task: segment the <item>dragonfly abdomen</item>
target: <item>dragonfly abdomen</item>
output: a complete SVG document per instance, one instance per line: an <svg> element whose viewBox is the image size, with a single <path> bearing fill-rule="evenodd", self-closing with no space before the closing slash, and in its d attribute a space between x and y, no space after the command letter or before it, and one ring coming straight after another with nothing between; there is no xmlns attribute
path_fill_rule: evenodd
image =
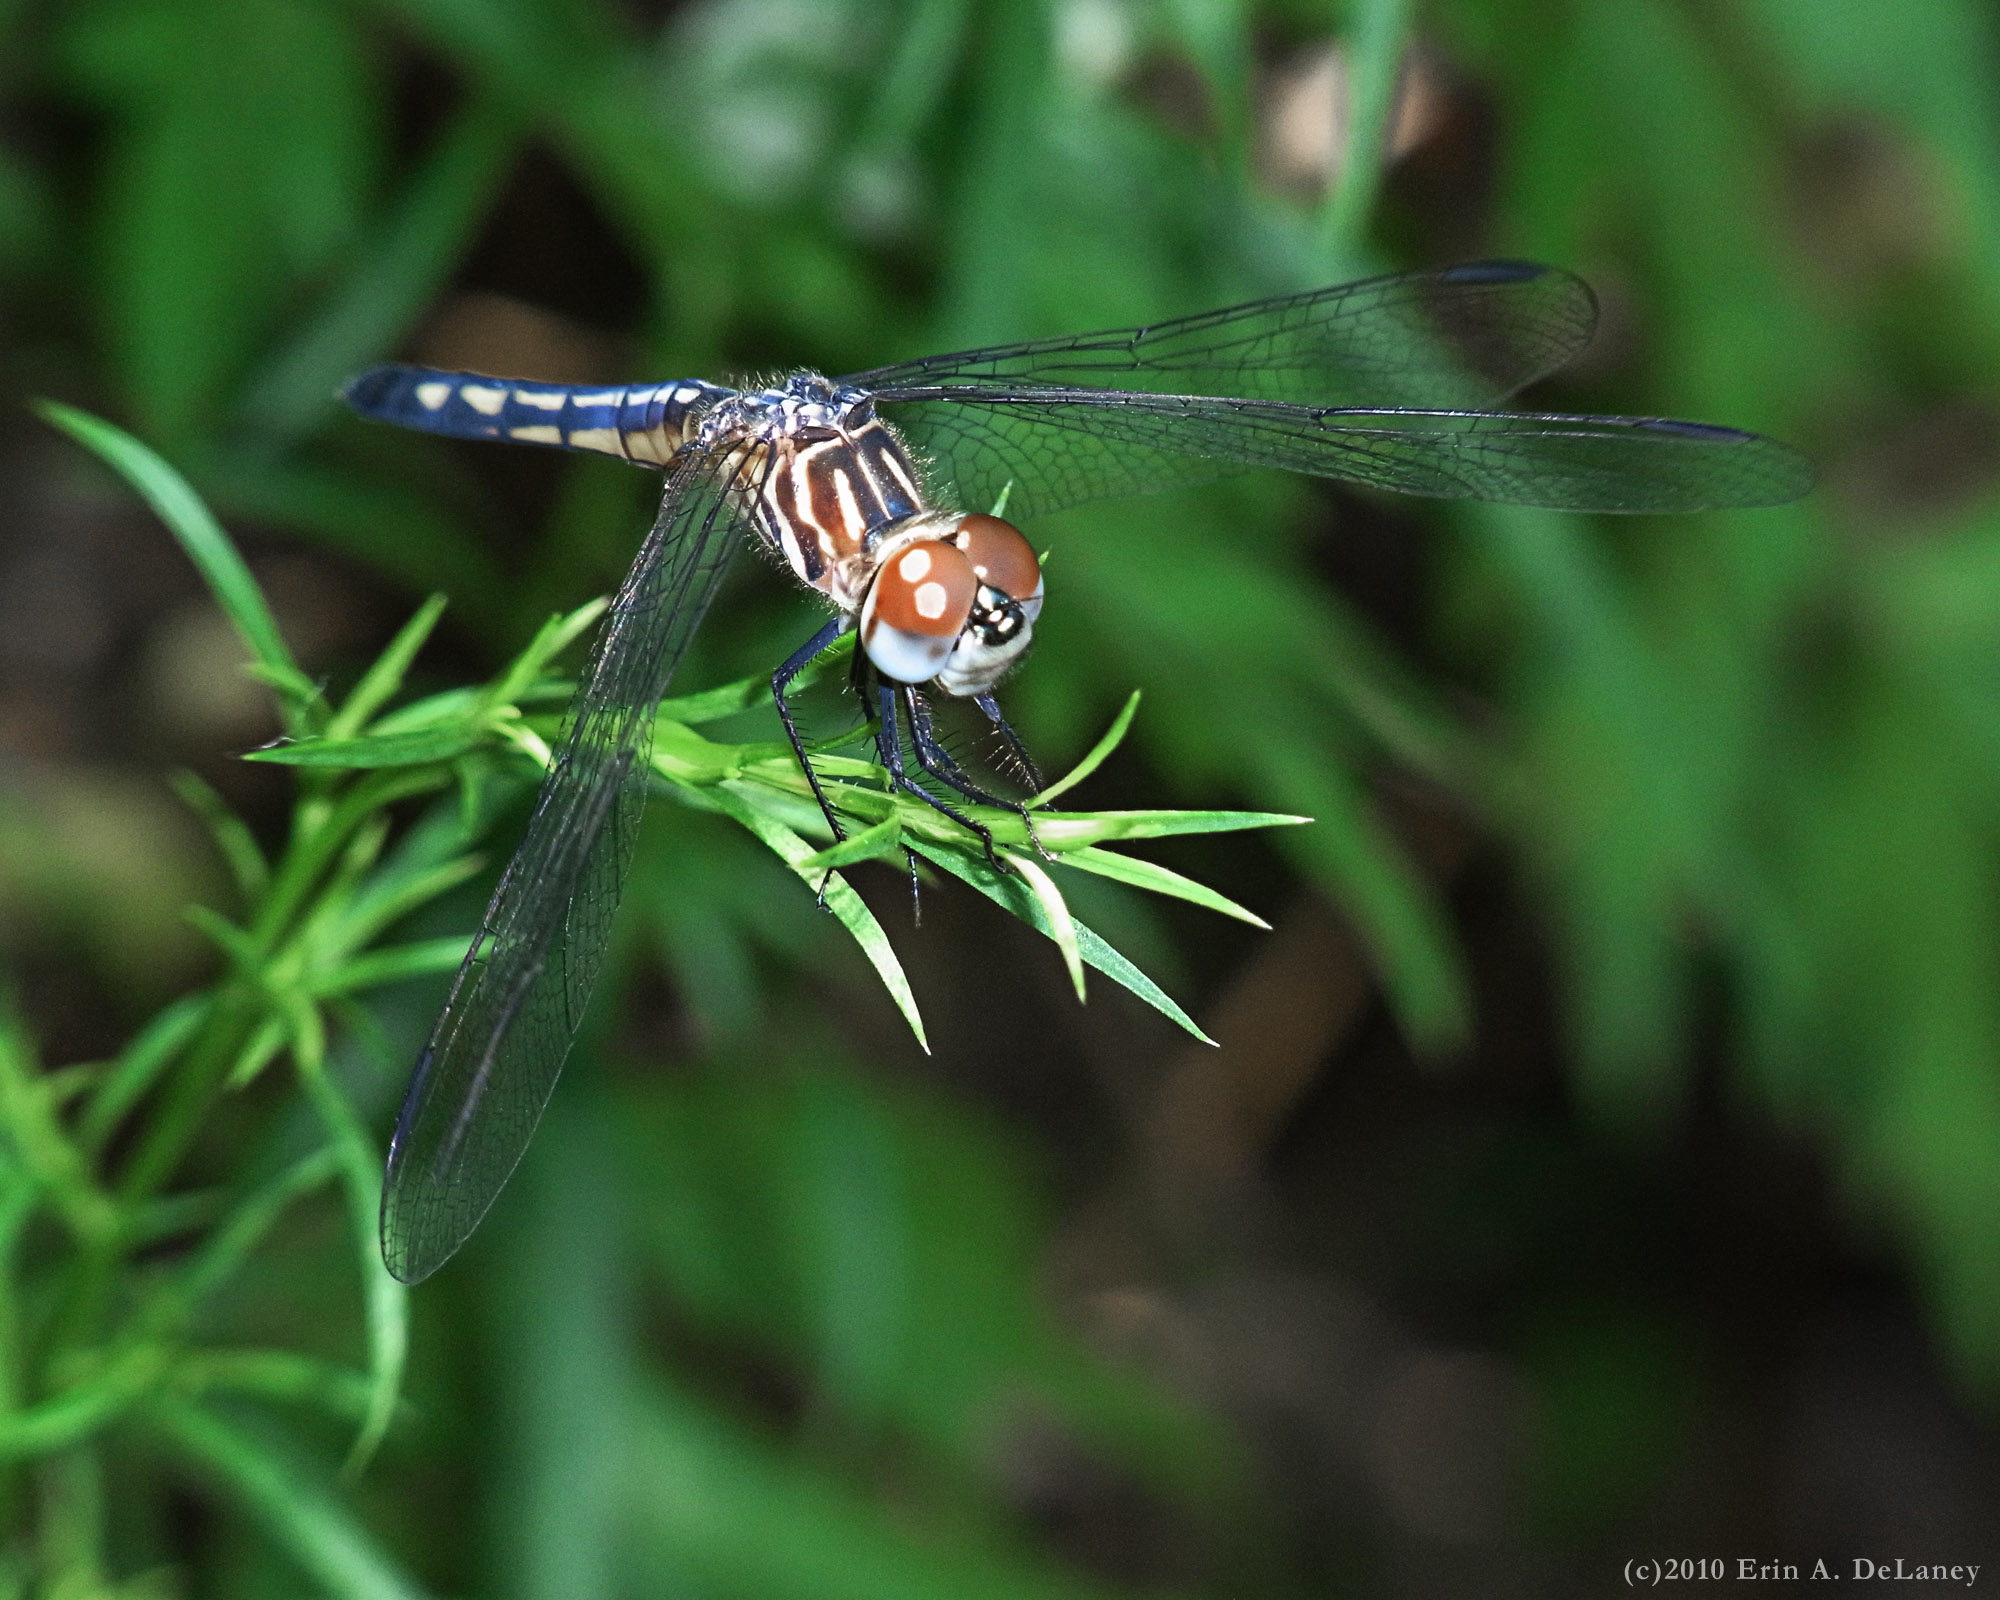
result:
<svg viewBox="0 0 2000 1600"><path fill-rule="evenodd" d="M663 466L693 436L700 413L733 391L694 380L630 387L543 384L405 365L373 367L350 382L343 395L364 416L419 430L461 438L496 439L605 454L646 466Z"/></svg>

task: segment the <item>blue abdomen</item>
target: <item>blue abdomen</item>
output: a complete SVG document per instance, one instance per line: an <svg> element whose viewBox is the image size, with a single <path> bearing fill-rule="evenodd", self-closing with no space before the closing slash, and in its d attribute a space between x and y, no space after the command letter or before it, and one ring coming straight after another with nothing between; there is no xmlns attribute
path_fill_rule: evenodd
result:
<svg viewBox="0 0 2000 1600"><path fill-rule="evenodd" d="M607 454L645 465L663 465L685 442L695 415L730 391L694 381L620 388L536 383L402 365L372 367L348 383L342 395L358 413L375 420L453 437L502 440Z"/></svg>

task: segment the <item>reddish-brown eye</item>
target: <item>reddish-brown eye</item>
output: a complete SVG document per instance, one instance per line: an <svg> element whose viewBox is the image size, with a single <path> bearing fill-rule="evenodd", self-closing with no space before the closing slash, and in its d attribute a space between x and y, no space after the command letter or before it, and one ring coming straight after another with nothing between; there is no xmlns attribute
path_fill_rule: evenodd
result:
<svg viewBox="0 0 2000 1600"><path fill-rule="evenodd" d="M878 572L863 606L860 627L861 643L872 661L887 677L918 684L931 678L950 655L972 609L980 582L966 556L951 544L929 540L911 544L893 554Z"/></svg>
<svg viewBox="0 0 2000 1600"><path fill-rule="evenodd" d="M962 549L981 583L1013 599L1024 602L1040 594L1041 579L1037 560L1026 538L1008 522L991 515L977 513L965 515L954 534L952 542Z"/></svg>

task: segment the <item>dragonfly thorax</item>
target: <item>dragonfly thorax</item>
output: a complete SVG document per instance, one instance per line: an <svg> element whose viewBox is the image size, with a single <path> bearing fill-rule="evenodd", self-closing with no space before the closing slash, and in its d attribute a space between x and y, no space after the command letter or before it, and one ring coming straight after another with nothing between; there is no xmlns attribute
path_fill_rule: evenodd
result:
<svg viewBox="0 0 2000 1600"><path fill-rule="evenodd" d="M854 611L861 603L885 532L925 512L920 476L900 440L857 391L840 391L824 380L802 375L779 389L741 397L746 407L731 433L718 437L719 448L750 451L763 457L763 469L748 479L756 484L753 522L762 540L789 565L802 582L828 596L841 610Z"/></svg>

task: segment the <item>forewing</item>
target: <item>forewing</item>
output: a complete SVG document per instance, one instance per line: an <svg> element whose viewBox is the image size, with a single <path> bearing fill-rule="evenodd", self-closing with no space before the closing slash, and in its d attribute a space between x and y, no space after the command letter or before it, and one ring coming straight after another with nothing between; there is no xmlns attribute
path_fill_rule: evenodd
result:
<svg viewBox="0 0 2000 1600"><path fill-rule="evenodd" d="M1527 262L1491 261L1391 276L1256 302L1143 327L1063 337L937 356L844 378L892 403L906 390L967 382L979 387L1063 385L1157 393L1193 393L1321 406L1464 408L1489 406L1564 364L1589 341L1597 318L1594 298L1584 282L1558 269Z"/></svg>
<svg viewBox="0 0 2000 1600"><path fill-rule="evenodd" d="M1008 515L1025 518L1086 500L1196 483L1248 467L1278 468L1420 495L1598 512L1683 512L1780 504L1805 494L1814 479L1808 460L1786 445L1742 430L1665 419L1452 410L1325 408L1246 400L1050 388L1037 390L961 385L894 417L964 506L981 510L1009 483Z"/></svg>
<svg viewBox="0 0 2000 1600"><path fill-rule="evenodd" d="M406 1282L420 1282L452 1255L476 1227L523 1155L553 1089L602 964L645 800L653 713L718 584L738 537L730 477L743 468L699 455L670 468L660 515L605 620L521 844L503 875L408 1089L389 1153L381 1215L382 1254L391 1273Z"/></svg>

